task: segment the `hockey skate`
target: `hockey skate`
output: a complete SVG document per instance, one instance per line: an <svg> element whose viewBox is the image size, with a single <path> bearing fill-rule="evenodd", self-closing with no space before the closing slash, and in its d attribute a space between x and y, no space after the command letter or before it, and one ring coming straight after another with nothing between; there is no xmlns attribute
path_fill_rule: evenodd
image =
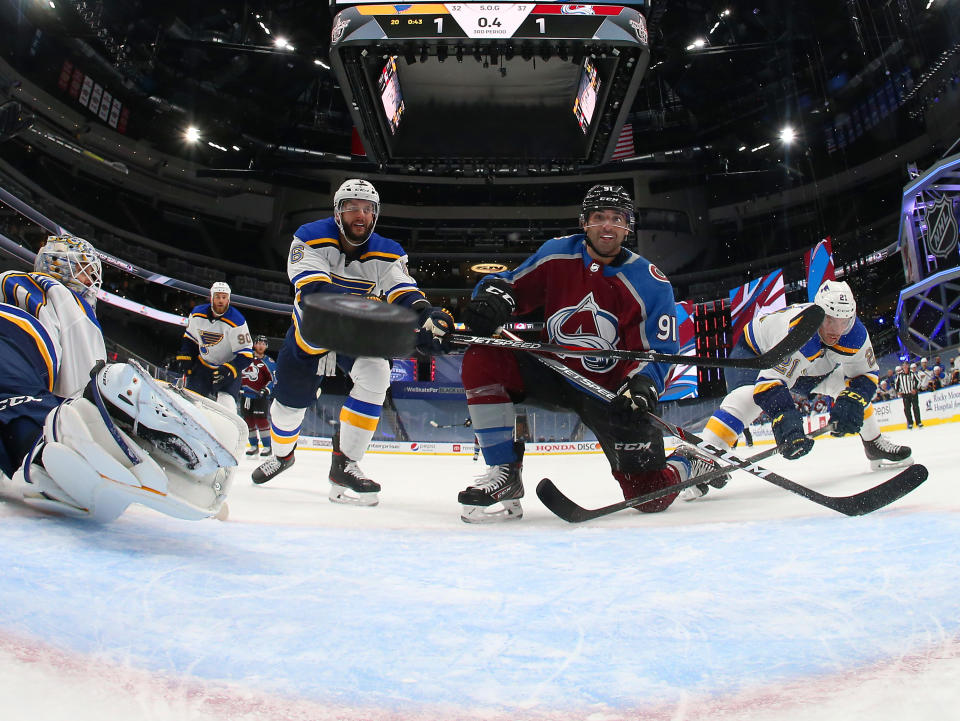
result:
<svg viewBox="0 0 960 721"><path fill-rule="evenodd" d="M335 435L333 439L333 450L329 478L331 484L329 498L331 502L363 506L376 506L379 501L378 494L382 487L366 475L356 461L352 460L341 451L339 445L339 435Z"/></svg>
<svg viewBox="0 0 960 721"><path fill-rule="evenodd" d="M691 466L690 479L715 470L720 467L716 460L703 454L698 453L695 447L681 445L676 448L672 456L681 456L689 461ZM684 501L692 501L702 497L708 493L711 487L718 489L723 488L730 479L730 475L726 474L708 483L700 483L685 489L678 494L678 499Z"/></svg>
<svg viewBox="0 0 960 721"><path fill-rule="evenodd" d="M267 457L272 455L272 448L270 447L263 447L261 451L260 452L260 456L263 457Z"/></svg>
<svg viewBox="0 0 960 721"><path fill-rule="evenodd" d="M523 442L516 442L514 446L517 460L511 463L490 466L485 473L458 495L458 500L462 505L461 519L468 523L489 523L522 518L523 512L520 500L524 494L521 471L524 448ZM499 502L502 506L502 510L490 511L490 507Z"/></svg>
<svg viewBox="0 0 960 721"><path fill-rule="evenodd" d="M245 454L246 456L251 457L256 456L258 453L258 447L256 446L252 446L250 447L249 447Z"/></svg>
<svg viewBox="0 0 960 721"><path fill-rule="evenodd" d="M870 463L872 470L879 470L905 467L914 464L911 453L911 448L893 443L881 434L871 441L866 441L861 438L866 456Z"/></svg>
<svg viewBox="0 0 960 721"><path fill-rule="evenodd" d="M253 471L251 478L254 483L259 485L265 483L294 464L295 460L293 451L286 456L280 457L273 456Z"/></svg>

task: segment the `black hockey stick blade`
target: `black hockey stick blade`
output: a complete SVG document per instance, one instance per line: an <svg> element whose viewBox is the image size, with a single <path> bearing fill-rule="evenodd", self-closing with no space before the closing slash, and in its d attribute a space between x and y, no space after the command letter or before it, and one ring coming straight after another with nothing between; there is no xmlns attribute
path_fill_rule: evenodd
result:
<svg viewBox="0 0 960 721"><path fill-rule="evenodd" d="M447 336L454 345L483 345L530 352L536 354L560 355L582 357L613 358L653 362L712 367L751 368L762 369L771 367L798 350L815 334L823 319L823 310L818 306L812 305L805 309L794 319L790 332L775 346L763 354L750 358L718 358L657 353L652 351L634 351L615 349L595 349L522 340L518 338L487 337L457 334Z"/></svg>
<svg viewBox="0 0 960 721"><path fill-rule="evenodd" d="M561 492L549 478L541 479L536 488L537 496L546 507L561 519L571 523L579 523L604 516L676 493L695 485L709 482L725 475L731 471L746 467L755 462L777 453L777 448L773 447L760 452L736 464L720 467L716 469L644 495L595 509L586 509L577 504Z"/></svg>
<svg viewBox="0 0 960 721"><path fill-rule="evenodd" d="M828 496L798 484L770 471L755 472L756 476L823 506L848 516L858 516L870 513L886 506L901 498L921 485L928 477L928 468L919 464L913 464L891 478L867 490L849 496L841 497Z"/></svg>
<svg viewBox="0 0 960 721"><path fill-rule="evenodd" d="M870 489L845 497L826 496L769 471L757 473L761 478L825 507L848 516L860 516L880 509L903 497L923 483L928 478L928 470L922 465L914 464L887 480ZM701 483L706 483L732 470L746 469L756 461L776 452L776 447L736 464L726 466L657 491L596 509L584 509L561 492L549 478L542 479L536 489L537 496L549 510L562 519L570 523L579 523L595 519L651 501Z"/></svg>

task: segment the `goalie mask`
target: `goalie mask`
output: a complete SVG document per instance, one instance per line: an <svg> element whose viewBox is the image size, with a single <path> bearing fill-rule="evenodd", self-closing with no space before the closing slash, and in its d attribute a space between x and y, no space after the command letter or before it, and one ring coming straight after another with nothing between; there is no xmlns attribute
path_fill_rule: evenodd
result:
<svg viewBox="0 0 960 721"><path fill-rule="evenodd" d="M334 218L344 238L352 245L357 246L366 242L376 225L379 216L380 202L379 194L370 182L360 179L350 179L341 184L334 196ZM343 226L342 213L369 209L372 204L372 221L361 234Z"/></svg>
<svg viewBox="0 0 960 721"><path fill-rule="evenodd" d="M48 274L56 278L92 305L96 302L98 291L102 284L102 268L100 260L91 244L85 240L70 236L49 236L44 246L40 248L35 258L34 271Z"/></svg>

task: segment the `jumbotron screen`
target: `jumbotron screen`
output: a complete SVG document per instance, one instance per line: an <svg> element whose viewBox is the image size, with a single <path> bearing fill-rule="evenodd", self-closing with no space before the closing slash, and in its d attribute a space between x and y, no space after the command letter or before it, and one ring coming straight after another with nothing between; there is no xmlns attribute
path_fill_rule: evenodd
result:
<svg viewBox="0 0 960 721"><path fill-rule="evenodd" d="M382 165L403 165L444 160L558 162L600 164L608 160L649 58L645 20L636 10L618 5L432 3L401 5L374 4L349 7L334 17L330 58L369 158Z"/></svg>

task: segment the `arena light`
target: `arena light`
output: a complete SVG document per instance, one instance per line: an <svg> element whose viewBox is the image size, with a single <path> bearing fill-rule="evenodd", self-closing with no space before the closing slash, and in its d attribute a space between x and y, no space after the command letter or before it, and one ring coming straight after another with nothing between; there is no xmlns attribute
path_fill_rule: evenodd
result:
<svg viewBox="0 0 960 721"><path fill-rule="evenodd" d="M190 143L197 143L200 139L200 132L198 128L194 126L189 126L186 130L184 134L186 141Z"/></svg>
<svg viewBox="0 0 960 721"><path fill-rule="evenodd" d="M782 142L787 145L791 144L797 137L796 132L791 126L784 126L779 133L779 137Z"/></svg>

